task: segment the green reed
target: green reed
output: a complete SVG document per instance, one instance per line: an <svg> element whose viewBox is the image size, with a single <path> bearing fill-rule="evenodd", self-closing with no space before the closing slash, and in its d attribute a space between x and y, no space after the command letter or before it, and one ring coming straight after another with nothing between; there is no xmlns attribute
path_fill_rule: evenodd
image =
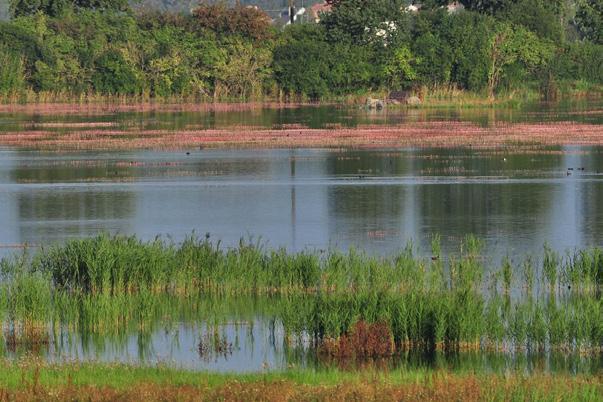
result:
<svg viewBox="0 0 603 402"><path fill-rule="evenodd" d="M433 237L431 258L419 257L411 243L391 257L373 256L358 250L288 252L284 249L270 250L257 243L241 241L237 247L229 248L192 236L179 244L161 239L145 242L133 237L101 235L94 238L70 241L62 245L40 250L31 257L26 256L2 261L0 287L0 318L9 325L50 325L53 332L67 328L92 336L111 335L125 342L126 334L134 330L146 338L161 325L191 320L217 325L233 317L233 312L224 306L224 300L252 300L261 306L261 316L283 324L287 339L309 336L315 346L349 333L357 322L385 323L397 350L464 350L599 351L603 341L603 300L600 293L603 273L603 254L599 249L581 250L561 256L545 246L540 270L531 257L516 264L507 257L497 269L481 255L483 243L470 235L462 242L459 252L448 256L442 256L438 236ZM258 315L248 311L248 320Z"/></svg>

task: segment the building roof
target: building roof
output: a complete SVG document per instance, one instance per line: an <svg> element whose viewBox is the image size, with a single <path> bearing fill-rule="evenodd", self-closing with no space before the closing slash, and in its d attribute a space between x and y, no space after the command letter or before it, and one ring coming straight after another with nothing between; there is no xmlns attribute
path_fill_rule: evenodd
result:
<svg viewBox="0 0 603 402"><path fill-rule="evenodd" d="M320 19L320 14L323 13L327 13L331 11L332 6L328 4L324 3L317 3L310 7L310 15L317 23Z"/></svg>

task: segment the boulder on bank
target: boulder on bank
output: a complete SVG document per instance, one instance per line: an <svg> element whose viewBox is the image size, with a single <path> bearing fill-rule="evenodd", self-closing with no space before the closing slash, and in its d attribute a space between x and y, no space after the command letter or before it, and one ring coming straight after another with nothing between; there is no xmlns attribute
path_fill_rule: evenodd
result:
<svg viewBox="0 0 603 402"><path fill-rule="evenodd" d="M388 103L396 105L397 104L402 104L412 106L416 106L421 104L422 102L419 97L413 95L411 91L405 90L395 91L390 92L388 99Z"/></svg>
<svg viewBox="0 0 603 402"><path fill-rule="evenodd" d="M367 97L366 103L365 105L367 109L371 110L375 109L376 110L380 110L384 108L385 104L386 103L382 100L369 97L368 99Z"/></svg>

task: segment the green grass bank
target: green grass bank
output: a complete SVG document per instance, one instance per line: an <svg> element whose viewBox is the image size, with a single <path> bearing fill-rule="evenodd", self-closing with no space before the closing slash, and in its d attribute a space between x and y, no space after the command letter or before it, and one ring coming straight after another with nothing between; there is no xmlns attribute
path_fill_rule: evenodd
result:
<svg viewBox="0 0 603 402"><path fill-rule="evenodd" d="M0 364L0 400L20 401L25 400L89 400L93 401L112 400L166 400L264 400L268 401L295 400L385 400L438 401L453 400L476 401L486 400L491 401L597 401L603 396L603 386L600 377L531 375L527 376L516 373L500 376L467 372L457 372L418 370L408 371L378 372L367 370L358 372L297 370L291 370L274 373L244 375L197 373L158 367L145 368L132 366L92 364L55 366L29 361L16 363L6 362Z"/></svg>

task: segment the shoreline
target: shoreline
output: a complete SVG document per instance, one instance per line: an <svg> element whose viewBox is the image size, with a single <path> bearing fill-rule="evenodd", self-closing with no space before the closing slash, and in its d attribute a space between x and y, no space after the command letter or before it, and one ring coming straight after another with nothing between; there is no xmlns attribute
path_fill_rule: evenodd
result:
<svg viewBox="0 0 603 402"><path fill-rule="evenodd" d="M292 369L280 372L248 374L193 372L158 366L154 367L93 363L52 365L36 362L5 362L0 365L0 400L73 400L77 399L96 400L125 400L265 400L269 401L292 400L401 400L430 401L463 400L471 401L520 399L525 400L596 400L603 392L603 384L600 377L538 374L526 375L515 371L504 375L422 369L382 372L371 370L356 371Z"/></svg>
<svg viewBox="0 0 603 402"><path fill-rule="evenodd" d="M302 107L313 107L335 105L337 103L289 102L268 101L246 102L205 102L195 103L187 101L183 102L141 101L136 99L120 101L108 99L106 100L78 102L74 101L60 102L0 103L0 115L14 113L32 113L42 115L51 115L57 113L65 115L82 114L91 115L109 113L122 113L133 112L137 113L154 112L233 112L267 109L290 109Z"/></svg>

